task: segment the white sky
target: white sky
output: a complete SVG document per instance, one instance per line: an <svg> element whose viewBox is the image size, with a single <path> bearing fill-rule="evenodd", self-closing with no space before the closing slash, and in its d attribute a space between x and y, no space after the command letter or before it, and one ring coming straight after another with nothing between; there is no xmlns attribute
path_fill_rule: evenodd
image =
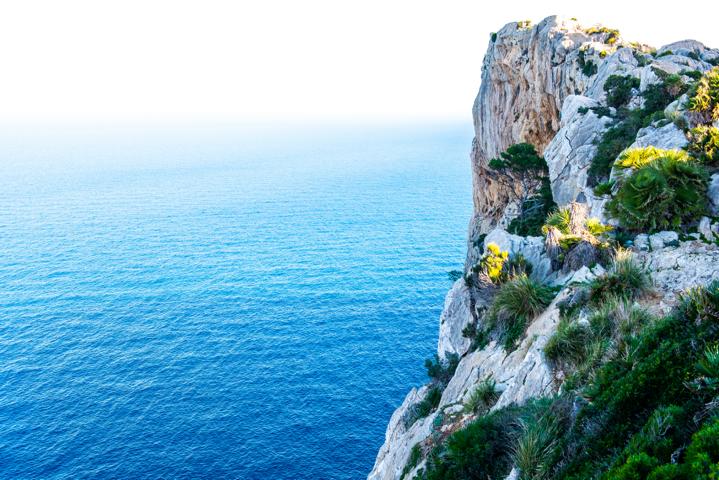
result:
<svg viewBox="0 0 719 480"><path fill-rule="evenodd" d="M626 38L657 45L692 37L719 48L719 2L693 0L684 4L655 1L533 1L317 0L192 1L6 0L0 4L0 118L3 122L101 120L272 120L420 120L468 119L479 83L482 58L490 33L510 21L525 19L537 21L551 14L576 17L587 26L598 22L620 29Z"/></svg>

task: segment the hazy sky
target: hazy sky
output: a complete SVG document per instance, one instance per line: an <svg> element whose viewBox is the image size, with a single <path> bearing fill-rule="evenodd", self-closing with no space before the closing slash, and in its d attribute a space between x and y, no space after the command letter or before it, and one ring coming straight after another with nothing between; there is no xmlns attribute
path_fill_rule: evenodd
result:
<svg viewBox="0 0 719 480"><path fill-rule="evenodd" d="M692 37L719 48L718 3L694 0L683 4L653 1L519 1L327 0L183 1L23 0L2 2L0 9L0 121L216 119L233 120L272 119L328 120L469 119L472 102L479 85L481 62L490 34L509 21L529 19L535 22L551 14L575 17L588 25L599 22L620 29L626 38L657 45Z"/></svg>

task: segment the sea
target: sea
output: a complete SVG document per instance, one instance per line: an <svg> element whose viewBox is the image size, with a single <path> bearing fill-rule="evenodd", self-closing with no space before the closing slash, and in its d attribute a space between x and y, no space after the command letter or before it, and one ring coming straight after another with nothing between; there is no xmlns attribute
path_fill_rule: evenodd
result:
<svg viewBox="0 0 719 480"><path fill-rule="evenodd" d="M439 316L451 282L447 272L462 268L472 203L469 155L473 130L470 122L372 126L287 125L255 129L242 125L29 125L0 129L0 479L364 479L371 469L391 415L411 388L427 381L423 361L435 353Z"/></svg>

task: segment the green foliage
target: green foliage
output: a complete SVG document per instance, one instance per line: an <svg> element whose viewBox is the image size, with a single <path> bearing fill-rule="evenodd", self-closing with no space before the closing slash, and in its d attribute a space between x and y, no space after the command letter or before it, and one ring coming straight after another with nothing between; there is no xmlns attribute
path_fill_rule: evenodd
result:
<svg viewBox="0 0 719 480"><path fill-rule="evenodd" d="M660 78L661 82L649 85L642 94L644 101L644 110L648 112L661 112L675 99L685 93L688 87L682 80L681 75L675 74L670 74L658 68L652 68L655 74Z"/></svg>
<svg viewBox="0 0 719 480"><path fill-rule="evenodd" d="M571 377L564 383L564 395L503 409L483 417L451 435L446 443L439 443L429 456L427 470L420 479L504 479L513 464L517 466L521 479L584 480L707 480L719 478L719 420L716 416L716 390L707 387L706 378L714 378L719 369L719 280L705 287L695 289L682 296L679 306L668 316L654 321L641 307L621 298L607 297L590 312L580 331L571 333L573 318L582 304L561 308L563 339L554 341L558 359L574 357L580 373L592 369L574 389L568 388ZM693 379L702 378L702 388L697 389Z"/></svg>
<svg viewBox="0 0 719 480"><path fill-rule="evenodd" d="M634 51L632 52L634 57L637 61L639 67L643 67L651 63L651 60L647 56L640 52L636 50L632 50Z"/></svg>
<svg viewBox="0 0 719 480"><path fill-rule="evenodd" d="M595 185L608 177L613 163L618 155L625 149L634 142L638 131L642 126L644 118L639 110L633 112L623 113L616 124L606 130L599 142L597 144L597 150L588 171L588 180L591 185Z"/></svg>
<svg viewBox="0 0 719 480"><path fill-rule="evenodd" d="M423 399L410 407L405 415L403 419L406 428L409 428L418 420L426 417L438 407L442 396L442 388L436 385L432 385Z"/></svg>
<svg viewBox="0 0 719 480"><path fill-rule="evenodd" d="M570 234L571 214L568 207L562 207L550 213L547 217L544 225L542 228L542 232L546 235L549 231L550 227L555 228L561 233L566 235Z"/></svg>
<svg viewBox="0 0 719 480"><path fill-rule="evenodd" d="M689 131L689 143L688 150L697 158L703 162L709 164L714 164L719 163L719 129L715 127L707 125L699 125Z"/></svg>
<svg viewBox="0 0 719 480"><path fill-rule="evenodd" d="M697 480L716 480L719 476L719 418L716 418L707 424L692 437L691 443L687 449L686 462L691 473L691 478Z"/></svg>
<svg viewBox="0 0 719 480"><path fill-rule="evenodd" d="M573 366L577 366L584 362L587 356L587 347L591 338L591 332L587 326L578 323L566 317L561 318L556 331L548 341L544 349L544 353L547 359L556 365Z"/></svg>
<svg viewBox="0 0 719 480"><path fill-rule="evenodd" d="M640 478L682 478L682 468L660 466L671 462L674 452L679 452L696 425L697 414L704 410L704 399L687 386L687 380L697 376L696 366L703 353L700 346L707 343L716 343L719 333L717 318L719 310L719 282L715 282L685 298L672 315L655 322L651 322L635 334L622 339L628 346L624 353L613 357L598 369L591 382L582 394L592 401L585 405L578 414L574 425L564 440L566 447L556 479L577 479L598 478L597 474L613 463L610 474L601 478L631 478L630 473L639 471ZM651 466L649 473L640 469ZM686 479L703 478L690 475ZM662 407L673 404L677 407Z"/></svg>
<svg viewBox="0 0 719 480"><path fill-rule="evenodd" d="M632 94L632 90L638 89L640 85L640 80L636 77L629 76L611 75L606 81L604 85L604 89L606 93L607 103L611 107L617 108L625 106L631 98Z"/></svg>
<svg viewBox="0 0 719 480"><path fill-rule="evenodd" d="M679 150L665 150L656 148L652 146L647 147L633 148L624 151L615 162L615 166L622 169L632 168L637 169L649 164L659 159L666 158L670 158L676 161L689 161L690 159L686 152Z"/></svg>
<svg viewBox="0 0 719 480"><path fill-rule="evenodd" d="M533 268L531 262L530 264L522 254L512 254L503 266L501 275L502 281L507 281L521 275L525 275L529 276L532 272Z"/></svg>
<svg viewBox="0 0 719 480"><path fill-rule="evenodd" d="M401 474L400 478L404 478L408 474L418 465L422 458L422 451L419 442L411 448L410 455L404 468Z"/></svg>
<svg viewBox="0 0 719 480"><path fill-rule="evenodd" d="M596 74L598 70L598 66L591 60L586 60L586 49L580 49L578 53L578 63L582 71L585 76L590 77Z"/></svg>
<svg viewBox="0 0 719 480"><path fill-rule="evenodd" d="M619 38L620 33L618 29L613 29L603 26L594 26L585 30L585 33L589 35L598 34L606 34L606 38L604 38L604 42L610 45L614 45Z"/></svg>
<svg viewBox="0 0 719 480"><path fill-rule="evenodd" d="M508 170L515 172L533 171L541 174L547 170L547 165L543 158L538 155L534 146L528 143L519 143L511 146L505 151L500 154L500 158L490 159L489 167L496 170Z"/></svg>
<svg viewBox="0 0 719 480"><path fill-rule="evenodd" d="M512 220L508 226L507 232L522 236L537 236L541 234L541 228L545 218L549 212L556 208L556 204L553 199L550 183L548 177L544 177L538 194L528 198L527 200L523 202L520 215Z"/></svg>
<svg viewBox="0 0 719 480"><path fill-rule="evenodd" d="M590 298L593 304L599 304L609 298L614 297L623 297L631 300L636 298L649 291L651 287L651 279L647 271L643 266L639 265L629 250L619 249L615 254L612 265L606 275L598 277L591 282L590 287Z"/></svg>
<svg viewBox="0 0 719 480"><path fill-rule="evenodd" d="M673 51L669 50L667 50L663 52L656 55L656 58L660 58L666 56L672 55L674 54Z"/></svg>
<svg viewBox="0 0 719 480"><path fill-rule="evenodd" d="M496 42L497 38L497 34L496 32L492 32L491 35L491 40L492 42Z"/></svg>
<svg viewBox="0 0 719 480"><path fill-rule="evenodd" d="M514 463L519 471L519 480L540 480L547 479L553 465L559 453L559 422L549 414L536 419L520 422L522 431L513 453Z"/></svg>
<svg viewBox="0 0 719 480"><path fill-rule="evenodd" d="M696 367L700 377L696 379L693 383L698 388L712 393L713 394L719 393L719 345L715 345L706 347L703 358L700 359Z"/></svg>
<svg viewBox="0 0 719 480"><path fill-rule="evenodd" d="M510 446L517 429L514 423L514 416L510 410L504 409L479 418L464 428L453 433L444 444L438 446L428 457L426 470L419 478L426 480L457 480L499 478L504 478L509 472L511 467Z"/></svg>
<svg viewBox="0 0 719 480"><path fill-rule="evenodd" d="M695 112L700 115L705 124L715 120L719 120L719 67L716 67L705 73L692 89L690 93L690 97L688 105L690 111Z"/></svg>
<svg viewBox="0 0 719 480"><path fill-rule="evenodd" d="M596 185L593 190L595 195L599 196L606 195L611 195L613 187L615 182L610 180L610 181L603 182Z"/></svg>
<svg viewBox="0 0 719 480"><path fill-rule="evenodd" d="M487 246L487 250L480 260L480 269L493 283L499 283L502 279L502 275L504 263L508 260L510 254L506 251L502 251L498 245L494 243L489 243Z"/></svg>
<svg viewBox="0 0 719 480"><path fill-rule="evenodd" d="M486 316L491 327L499 327L504 343L505 349L511 350L519 338L523 335L526 325L547 307L554 296L554 291L550 288L535 281L523 274L502 285L494 298L491 306Z"/></svg>
<svg viewBox="0 0 719 480"><path fill-rule="evenodd" d="M521 208L520 215L510 223L508 230L512 233L523 235L537 235L545 214L555 206L552 196L547 164L543 157L539 156L534 146L528 143L520 143L511 146L498 157L489 161L489 167L496 172L498 180L506 186L509 193Z"/></svg>
<svg viewBox="0 0 719 480"><path fill-rule="evenodd" d="M447 354L446 358L443 362L436 353L433 360L431 359L425 359L425 366L428 376L435 383L443 386L447 384L453 375L459 363L459 356L456 354Z"/></svg>
<svg viewBox="0 0 719 480"><path fill-rule="evenodd" d="M532 24L531 20L523 20L517 22L517 28L520 29L526 29L530 28Z"/></svg>
<svg viewBox="0 0 719 480"><path fill-rule="evenodd" d="M607 205L607 210L613 217L618 219L622 227L632 231L649 231L675 229L683 224L696 220L705 213L707 204L706 194L708 179L707 174L701 166L688 162L680 156L666 154L635 171L629 178L623 181L615 196Z"/></svg>
<svg viewBox="0 0 719 480"><path fill-rule="evenodd" d="M598 237L613 230L613 226L609 225L602 224L600 220L594 217L586 219L585 226L591 235Z"/></svg>
<svg viewBox="0 0 719 480"><path fill-rule="evenodd" d="M499 393L496 387L496 383L490 376L479 383L479 384L471 394L463 410L468 413L483 413L487 411L492 407L499 397Z"/></svg>
<svg viewBox="0 0 719 480"><path fill-rule="evenodd" d="M644 101L644 108L630 111L625 108L618 108L617 122L604 133L597 145L597 151L588 170L588 180L590 185L596 185L608 177L612 166L617 156L634 142L638 130L659 119L664 118L663 112L667 105L680 96L687 88L678 75L670 75L656 68L655 73L663 80L659 83L649 86L642 94ZM615 80L608 79L605 88L612 91L607 93L608 104L612 93L612 101L617 102L629 97L632 88L637 88L636 78L615 76Z"/></svg>

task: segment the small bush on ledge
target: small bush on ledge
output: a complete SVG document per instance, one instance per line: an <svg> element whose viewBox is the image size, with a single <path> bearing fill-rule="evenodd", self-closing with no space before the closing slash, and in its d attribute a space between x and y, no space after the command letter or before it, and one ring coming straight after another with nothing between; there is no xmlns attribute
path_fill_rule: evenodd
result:
<svg viewBox="0 0 719 480"><path fill-rule="evenodd" d="M705 73L695 85L690 92L690 98L688 104L689 110L693 112L699 116L700 123L710 123L714 120L719 120L719 67L716 67Z"/></svg>
<svg viewBox="0 0 719 480"><path fill-rule="evenodd" d="M701 165L689 162L685 156L672 153L667 153L636 170L629 178L623 181L615 196L607 205L607 211L620 222L621 226L631 231L651 231L675 229L686 223L695 221L705 213L707 206L707 192L708 177Z"/></svg>
<svg viewBox="0 0 719 480"><path fill-rule="evenodd" d="M590 297L593 304L600 304L609 298L616 297L624 298L632 300L647 292L651 287L651 279L646 269L637 263L630 250L618 249L615 253L612 266L607 274L592 281L590 285Z"/></svg>
<svg viewBox="0 0 719 480"><path fill-rule="evenodd" d="M715 127L706 125L699 125L689 131L689 145L688 149L691 154L704 163L709 164L715 164L719 163L719 129Z"/></svg>
<svg viewBox="0 0 719 480"><path fill-rule="evenodd" d="M498 328L506 350L512 350L517 342L524 333L526 326L549 305L553 298L555 293L551 288L531 279L525 275L520 275L502 286L494 298L493 302L487 314L487 318L490 328Z"/></svg>

